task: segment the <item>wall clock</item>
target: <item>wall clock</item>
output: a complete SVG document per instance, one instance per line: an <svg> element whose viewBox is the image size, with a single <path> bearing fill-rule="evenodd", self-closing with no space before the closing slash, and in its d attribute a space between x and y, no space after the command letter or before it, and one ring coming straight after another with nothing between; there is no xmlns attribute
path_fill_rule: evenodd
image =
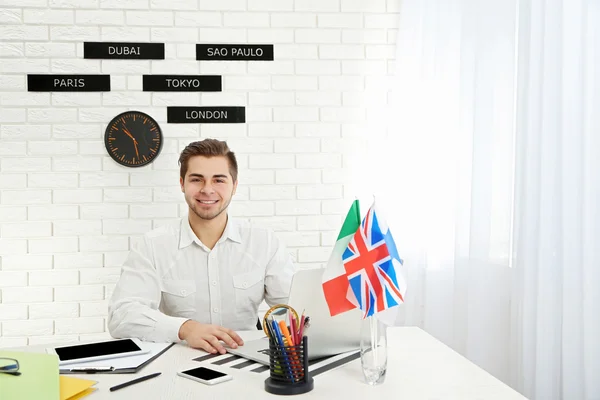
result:
<svg viewBox="0 0 600 400"><path fill-rule="evenodd" d="M114 117L108 125L105 132L105 146L110 156L119 164L129 167L140 167L151 163L159 154L162 148L163 142L163 137L162 132L157 122L151 117L143 112L135 111L126 111Z"/></svg>

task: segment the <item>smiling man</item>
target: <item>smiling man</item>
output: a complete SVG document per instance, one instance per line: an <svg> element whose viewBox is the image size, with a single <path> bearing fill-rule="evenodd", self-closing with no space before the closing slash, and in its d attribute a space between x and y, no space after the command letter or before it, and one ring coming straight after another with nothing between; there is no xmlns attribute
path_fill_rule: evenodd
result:
<svg viewBox="0 0 600 400"><path fill-rule="evenodd" d="M229 216L227 210L238 185L238 168L236 158L225 142L213 138L188 144L180 156L180 185L189 209L188 215L177 223L148 232L131 251L122 269L122 273L109 303L108 328L114 338L135 337L148 341L167 342L185 340L189 345L213 353L225 353L221 340L233 348L244 344L235 330L248 330L256 328L258 306L264 298L269 305L286 303L294 270L290 254L270 230L259 228Z"/></svg>

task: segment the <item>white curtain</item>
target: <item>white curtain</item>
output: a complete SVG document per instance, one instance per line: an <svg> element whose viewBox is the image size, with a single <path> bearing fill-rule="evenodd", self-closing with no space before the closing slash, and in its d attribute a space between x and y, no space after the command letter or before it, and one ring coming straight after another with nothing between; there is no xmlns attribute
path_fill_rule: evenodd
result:
<svg viewBox="0 0 600 400"><path fill-rule="evenodd" d="M519 346L514 355L515 370L511 380L526 393L538 399L600 399L600 103L600 2L591 0L538 1L523 1L519 9L516 150L514 249L514 336Z"/></svg>
<svg viewBox="0 0 600 400"><path fill-rule="evenodd" d="M371 135L370 170L359 179L373 179L373 190L382 202L408 274L409 285L401 323L420 326L529 398L543 400L600 399L600 5L596 0L405 0L401 2L393 109L386 134Z"/></svg>

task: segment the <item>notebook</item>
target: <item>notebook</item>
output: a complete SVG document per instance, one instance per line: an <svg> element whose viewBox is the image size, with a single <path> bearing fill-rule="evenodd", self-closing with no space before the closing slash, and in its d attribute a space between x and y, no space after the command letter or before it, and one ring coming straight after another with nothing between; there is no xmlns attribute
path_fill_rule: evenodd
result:
<svg viewBox="0 0 600 400"><path fill-rule="evenodd" d="M0 358L9 358L18 360L20 376L16 376L0 373L0 390L2 398L24 400L60 400L58 357L55 355L39 353L6 351L0 351Z"/></svg>
<svg viewBox="0 0 600 400"><path fill-rule="evenodd" d="M306 328L305 332L308 339L308 359L311 360L359 350L360 346L360 337L362 318L362 313L360 309L356 309L331 317L322 289L321 291L323 269L307 269L297 271L293 276L288 303L296 310L305 311L306 315L310 317L310 328ZM268 350L269 346L268 339L264 338L246 341L244 345L234 349L226 348L228 352L268 366L270 361Z"/></svg>

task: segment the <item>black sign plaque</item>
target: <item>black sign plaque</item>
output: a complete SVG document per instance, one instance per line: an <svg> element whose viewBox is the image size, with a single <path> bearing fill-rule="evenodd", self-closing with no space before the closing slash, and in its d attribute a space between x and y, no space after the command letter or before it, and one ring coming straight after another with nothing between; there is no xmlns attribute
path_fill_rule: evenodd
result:
<svg viewBox="0 0 600 400"><path fill-rule="evenodd" d="M165 47L164 43L139 43L135 42L131 43L123 42L84 42L84 59L137 59L142 60L165 59Z"/></svg>
<svg viewBox="0 0 600 400"><path fill-rule="evenodd" d="M175 92L202 91L213 92L222 90L222 83L221 76L217 75L143 75L143 91Z"/></svg>
<svg viewBox="0 0 600 400"><path fill-rule="evenodd" d="M266 44L259 45L239 44L196 44L196 60L225 60L232 61L236 60L261 61L274 61L274 46Z"/></svg>
<svg viewBox="0 0 600 400"><path fill-rule="evenodd" d="M190 107L172 106L167 108L167 123L245 123L245 107L234 106L232 107Z"/></svg>
<svg viewBox="0 0 600 400"><path fill-rule="evenodd" d="M66 75L62 74L58 75L50 74L28 74L27 79L28 92L92 92L111 91L110 79L110 75Z"/></svg>

